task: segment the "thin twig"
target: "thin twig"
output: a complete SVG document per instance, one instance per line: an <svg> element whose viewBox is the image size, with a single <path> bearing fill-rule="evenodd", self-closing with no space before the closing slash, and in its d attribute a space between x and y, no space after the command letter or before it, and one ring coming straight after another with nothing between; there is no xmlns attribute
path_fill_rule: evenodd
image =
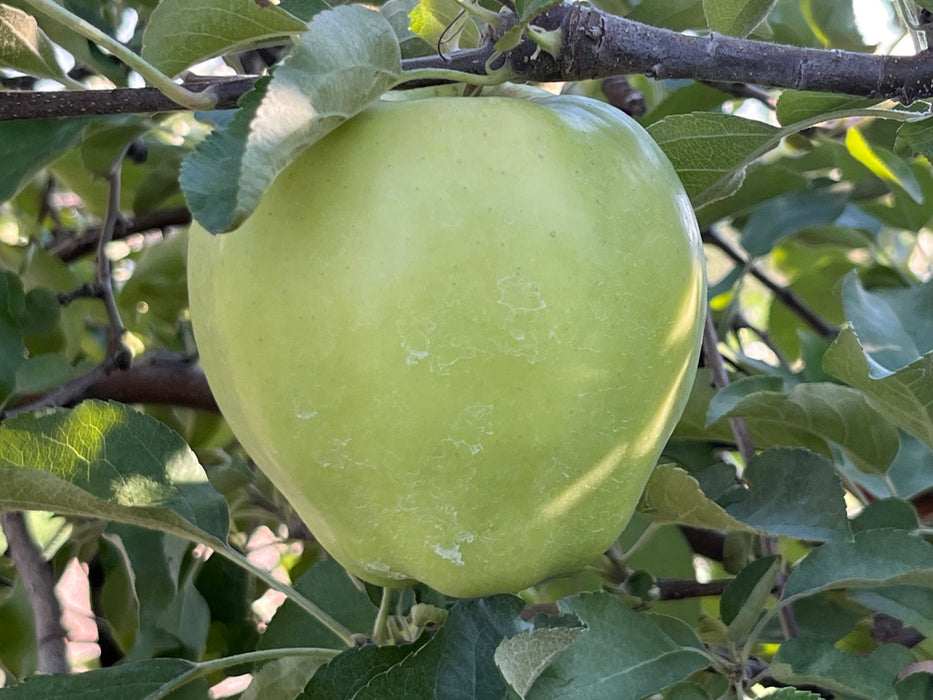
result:
<svg viewBox="0 0 933 700"><path fill-rule="evenodd" d="M108 201L105 216L97 246L96 277L97 286L106 311L109 325L108 333L107 354L114 367L123 370L129 369L132 357L131 352L124 342L125 328L114 296L111 272L111 262L106 254L106 246L112 241L115 228L120 217L121 178L123 161L130 144L128 142L116 159L108 176Z"/></svg>
<svg viewBox="0 0 933 700"><path fill-rule="evenodd" d="M752 263L748 257L744 255L718 234L711 229L707 229L702 232L704 241L716 247L739 266L746 267L751 275L765 286L782 303L797 315L820 336L826 338L834 338L838 333L838 328L824 320L805 303L791 291L778 283Z"/></svg>
<svg viewBox="0 0 933 700"><path fill-rule="evenodd" d="M721 389L729 385L729 378L721 355L718 346L719 341L712 317L712 312L708 312L706 317L702 345L703 354L706 367L710 370L712 380L715 387ZM742 418L730 418L729 423L736 441L737 445L746 465L756 453L747 425Z"/></svg>
<svg viewBox="0 0 933 700"><path fill-rule="evenodd" d="M38 672L45 674L68 673L70 669L67 661L65 640L66 634L61 622L62 612L60 604L55 594L55 579L50 565L42 557L29 535L22 512L5 512L0 515L0 523L8 543L8 551L24 587L33 612L38 662Z"/></svg>

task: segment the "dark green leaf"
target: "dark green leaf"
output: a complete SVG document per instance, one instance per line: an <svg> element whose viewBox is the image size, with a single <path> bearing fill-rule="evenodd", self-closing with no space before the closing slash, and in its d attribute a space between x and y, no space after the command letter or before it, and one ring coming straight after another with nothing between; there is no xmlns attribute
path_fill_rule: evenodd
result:
<svg viewBox="0 0 933 700"><path fill-rule="evenodd" d="M703 6L708 25L711 30L732 36L745 37L755 29L765 18L778 0L703 0Z"/></svg>
<svg viewBox="0 0 933 700"><path fill-rule="evenodd" d="M729 638L735 641L741 641L748 635L763 612L782 564L777 556L769 556L755 560L742 569L736 577L725 589L720 600L720 613L723 620L729 627Z"/></svg>
<svg viewBox="0 0 933 700"><path fill-rule="evenodd" d="M342 567L332 560L326 560L313 566L295 581L294 588L353 632L366 634L371 633L377 610L366 594L351 580ZM259 649L299 647L339 648L343 646L342 641L316 620L312 618L295 603L286 600L277 611L260 640Z"/></svg>
<svg viewBox="0 0 933 700"><path fill-rule="evenodd" d="M195 668L197 664L181 659L160 658L129 663L107 668L88 671L80 674L62 675L30 676L22 684L0 690L1 700L114 700L126 700L130 697L143 698ZM203 679L188 685L189 691L184 697L188 698L207 697L207 686Z"/></svg>
<svg viewBox="0 0 933 700"><path fill-rule="evenodd" d="M676 641L648 616L635 612L611 595L585 593L560 601L561 610L577 615L588 629L541 674L528 695L529 699L540 700L550 698L598 700L624 697L639 698L659 691L670 684L683 680L692 673L708 666L708 658L694 645L696 637L684 623L679 623L693 640L690 646L684 646Z"/></svg>
<svg viewBox="0 0 933 700"><path fill-rule="evenodd" d="M302 693L295 700L350 700L371 681L399 664L407 657L421 647L421 642L411 645L394 647L390 646L379 647L373 645L345 651L317 671Z"/></svg>
<svg viewBox="0 0 933 700"><path fill-rule="evenodd" d="M753 256L761 256L767 253L781 240L808 228L831 224L841 216L845 208L847 195L833 192L805 190L782 195L766 202L755 209L742 229L741 242L744 248Z"/></svg>
<svg viewBox="0 0 933 700"><path fill-rule="evenodd" d="M427 697L439 697L451 700L481 698L492 700L506 697L506 686L495 666L493 655L502 640L513 636L520 631L522 623L518 615L524 605L520 598L503 595L486 598L462 601L453 607L443 627L430 641L383 674L375 677L352 697L358 700L386 700Z"/></svg>
<svg viewBox="0 0 933 700"><path fill-rule="evenodd" d="M871 587L903 584L933 587L933 546L919 537L897 529L883 529L855 533L852 541L826 543L809 553L787 579L784 589L784 600L790 600L829 589Z"/></svg>
<svg viewBox="0 0 933 700"><path fill-rule="evenodd" d="M76 143L86 123L83 119L64 119L62 120L29 120L0 122L0 141L3 145L3 168L0 168L0 203L10 199L35 175L44 167Z"/></svg>
<svg viewBox="0 0 933 700"><path fill-rule="evenodd" d="M850 598L878 612L884 613L901 621L907 626L915 628L927 637L933 638L933 589L913 586L892 586L883 588L854 590L849 592Z"/></svg>
<svg viewBox="0 0 933 700"><path fill-rule="evenodd" d="M907 501L894 498L887 498L870 503L852 522L853 531L857 531L886 528L896 528L911 531L916 530L920 525L916 511L912 504Z"/></svg>
<svg viewBox="0 0 933 700"><path fill-rule="evenodd" d="M815 638L797 637L782 643L772 663L772 674L780 681L792 684L811 684L827 688L848 697L866 700L895 700L894 687L899 671L913 659L910 651L903 647L891 645L879 648L868 657L863 657L841 650L828 641Z"/></svg>
<svg viewBox="0 0 933 700"><path fill-rule="evenodd" d="M754 456L747 465L744 475L750 486L745 499L729 505L726 509L730 515L760 530L776 535L783 535L809 540L824 541L848 538L849 532L841 483L832 463L816 454L800 449L774 448Z"/></svg>
<svg viewBox="0 0 933 700"><path fill-rule="evenodd" d="M797 122L814 118L824 114L867 107L876 104L878 100L842 94L801 91L786 89L782 93L777 102L776 113L779 122L785 126Z"/></svg>

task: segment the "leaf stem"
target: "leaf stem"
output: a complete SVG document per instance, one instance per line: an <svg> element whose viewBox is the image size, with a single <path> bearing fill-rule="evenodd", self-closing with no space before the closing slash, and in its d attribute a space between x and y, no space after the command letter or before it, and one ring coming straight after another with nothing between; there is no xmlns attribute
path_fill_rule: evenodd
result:
<svg viewBox="0 0 933 700"><path fill-rule="evenodd" d="M261 663L277 660L281 658L298 656L307 657L315 657L326 663L338 655L341 651L321 648L279 648L273 649L249 652L200 663L189 671L182 674L148 695L144 700L160 700L190 682L219 671L238 665L246 663Z"/></svg>
<svg viewBox="0 0 933 700"><path fill-rule="evenodd" d="M188 90L176 83L150 63L93 25L74 14L52 0L25 0L32 7L56 20L77 33L108 51L138 73L151 85L159 90L167 97L178 104L193 110L209 110L213 108L217 99L209 88L200 93Z"/></svg>
<svg viewBox="0 0 933 700"><path fill-rule="evenodd" d="M392 589L383 586L382 592L382 596L373 629L373 639L379 644L385 644L389 641L388 618L389 618L392 598Z"/></svg>
<svg viewBox="0 0 933 700"><path fill-rule="evenodd" d="M214 549L220 555L248 570L271 588L282 593L317 620L349 647L354 646L352 632L291 586L275 578L271 573L249 561L247 557L225 544L220 546L216 543L206 543Z"/></svg>
<svg viewBox="0 0 933 700"><path fill-rule="evenodd" d="M493 86L502 84L516 77L517 73L506 65L484 75L473 74L451 69L439 68L423 68L404 71L398 84L414 81L445 81L482 86Z"/></svg>

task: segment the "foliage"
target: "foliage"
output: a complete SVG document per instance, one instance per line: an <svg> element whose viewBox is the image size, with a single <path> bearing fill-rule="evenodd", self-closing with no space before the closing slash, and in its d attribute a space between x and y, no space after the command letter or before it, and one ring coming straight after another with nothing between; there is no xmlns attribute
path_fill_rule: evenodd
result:
<svg viewBox="0 0 933 700"><path fill-rule="evenodd" d="M78 564L89 587L84 603L96 624L94 654L71 645L74 674L36 675L44 636L30 610L36 595L13 562L13 536L0 541L0 697L124 698L202 698L213 685L244 698L727 698L769 695L784 700L824 697L915 700L933 697L933 124L928 102L902 105L843 95L628 77L646 107L639 117L676 167L693 201L707 246L712 341L689 402L632 522L612 549L586 569L510 595L452 600L422 586L386 592L352 579L330 559L245 454L212 406L196 364L185 289L185 230L190 214L217 231L236 227L293 155L412 75L404 59L482 43L481 23L502 21L486 3L388 0L379 12L356 5L329 10L320 0L162 0L8 0L0 5L0 70L6 87L137 85L107 39L142 59L133 68L146 79L179 75L209 57L237 72L266 72L235 112L203 111L0 122L0 409L0 511L27 511L28 541L60 581ZM600 8L648 24L827 49L870 51L850 3L801 0L599 0ZM553 2L515 2L520 27L547 53L556 37L535 26L535 15ZM580 80L559 88L608 100L610 84ZM134 354L132 369L114 366L123 350ZM97 240L110 265L94 264Z"/></svg>

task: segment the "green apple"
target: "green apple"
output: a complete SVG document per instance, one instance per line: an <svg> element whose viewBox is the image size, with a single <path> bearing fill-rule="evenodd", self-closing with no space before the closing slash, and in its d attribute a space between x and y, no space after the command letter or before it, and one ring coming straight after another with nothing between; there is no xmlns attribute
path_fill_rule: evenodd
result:
<svg viewBox="0 0 933 700"><path fill-rule="evenodd" d="M696 220L676 173L647 133L623 113L588 98L563 96L527 100L506 97L440 98L380 103L355 117L306 151L276 180L253 215L236 232L212 237L196 224L190 235L189 276L191 313L202 362L218 403L241 443L302 516L323 546L353 574L380 585L401 585L417 579L448 595L467 597L521 589L552 575L580 568L606 549L621 532L683 407L694 377L705 304L704 264Z"/></svg>

